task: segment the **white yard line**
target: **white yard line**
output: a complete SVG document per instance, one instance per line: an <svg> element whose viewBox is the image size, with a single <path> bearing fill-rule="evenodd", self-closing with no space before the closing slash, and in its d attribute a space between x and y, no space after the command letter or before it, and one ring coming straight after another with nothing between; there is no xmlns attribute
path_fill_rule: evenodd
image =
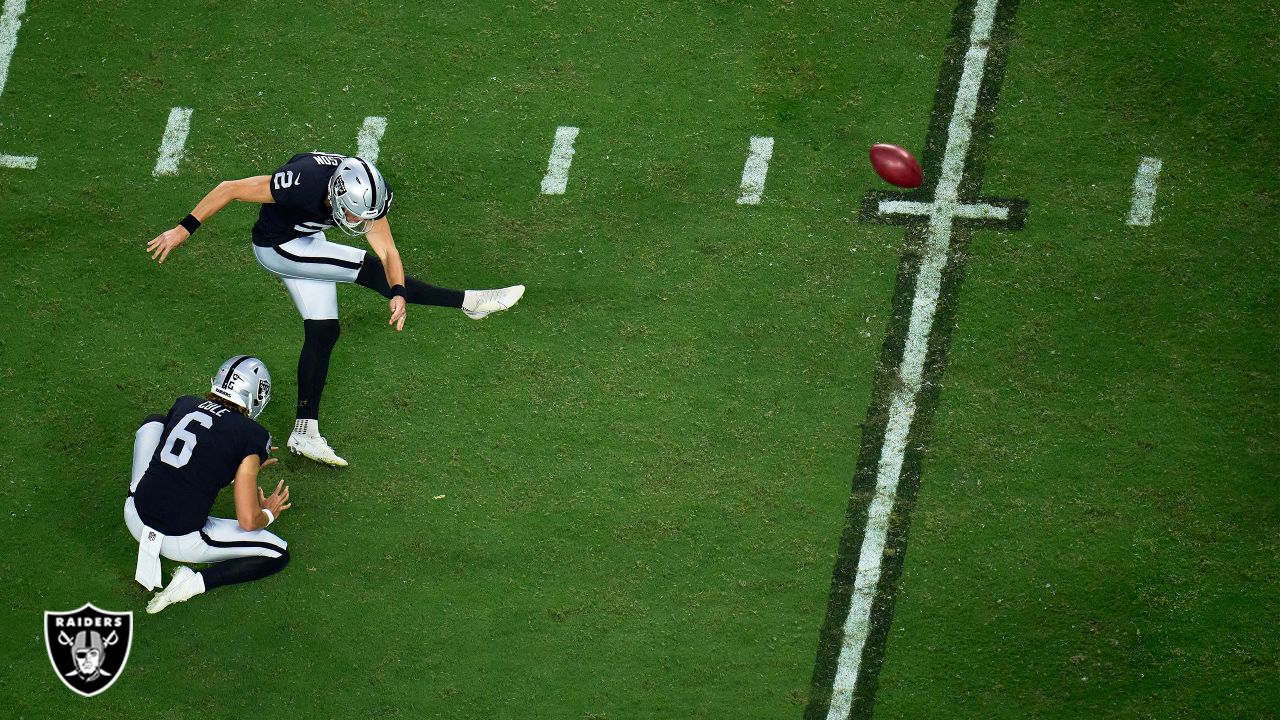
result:
<svg viewBox="0 0 1280 720"><path fill-rule="evenodd" d="M33 170L37 167L38 158L30 156L16 156L0 154L0 167Z"/></svg>
<svg viewBox="0 0 1280 720"><path fill-rule="evenodd" d="M0 94L2 94L6 83L11 59L16 49L18 32L21 25L20 16L26 11L26 0L5 0L2 13L0 13Z"/></svg>
<svg viewBox="0 0 1280 720"><path fill-rule="evenodd" d="M878 465L875 494L869 506L867 521L835 675L827 720L845 720L850 714L863 652L870 631L871 609L876 596L890 520L922 380L929 336L937 307L955 211L981 85L997 0L977 0L968 49L952 112L945 151L927 233L926 247L917 275L908 332L899 369L901 385L893 394Z"/></svg>
<svg viewBox="0 0 1280 720"><path fill-rule="evenodd" d="M1143 156L1134 179L1133 194L1127 224L1131 226L1150 226L1152 222L1153 209L1157 192L1157 180L1162 167L1162 159Z"/></svg>
<svg viewBox="0 0 1280 720"><path fill-rule="evenodd" d="M386 130L387 122L386 117L370 116L365 118L363 125L358 135L358 155L370 163L376 165L380 151L380 142Z"/></svg>
<svg viewBox="0 0 1280 720"><path fill-rule="evenodd" d="M556 129L555 137L548 162L547 171L541 183L541 193L551 195L560 195L565 193L567 185L568 175L574 153L574 143L579 132L578 127L561 126Z"/></svg>
<svg viewBox="0 0 1280 720"><path fill-rule="evenodd" d="M745 162L741 180L741 193L736 202L741 205L755 205L761 203L769 162L773 151L774 139L770 137L754 137L750 137L750 149L749 154Z"/></svg>
<svg viewBox="0 0 1280 720"><path fill-rule="evenodd" d="M173 107L170 112L165 130L163 134L156 163L153 172L153 176L173 176L178 174L178 166L184 154L186 141L188 137L193 108Z"/></svg>
<svg viewBox="0 0 1280 720"><path fill-rule="evenodd" d="M0 13L0 94L2 94L7 81L10 64L17 45L18 34L21 24L20 17L26 10L26 0L5 0L3 9ZM0 167L33 170L37 167L38 158L33 156L16 156L0 154Z"/></svg>

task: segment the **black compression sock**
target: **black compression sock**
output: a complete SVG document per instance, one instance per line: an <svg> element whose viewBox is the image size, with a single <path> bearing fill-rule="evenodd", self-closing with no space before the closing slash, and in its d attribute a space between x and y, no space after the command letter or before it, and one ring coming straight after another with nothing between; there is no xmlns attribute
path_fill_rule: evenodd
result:
<svg viewBox="0 0 1280 720"><path fill-rule="evenodd" d="M304 343L299 357L297 374L298 384L297 388L298 394L296 415L297 419L318 419L318 411L327 376L330 355L340 336L340 327L338 319L330 320L304 320Z"/></svg>
<svg viewBox="0 0 1280 720"><path fill-rule="evenodd" d="M409 303L421 305L430 305L455 308L461 308L465 292L432 285L407 275L405 281L405 300ZM373 253L366 253L366 257L356 279L356 283L376 291L388 299L392 297L391 288L387 282L384 267L378 258Z"/></svg>

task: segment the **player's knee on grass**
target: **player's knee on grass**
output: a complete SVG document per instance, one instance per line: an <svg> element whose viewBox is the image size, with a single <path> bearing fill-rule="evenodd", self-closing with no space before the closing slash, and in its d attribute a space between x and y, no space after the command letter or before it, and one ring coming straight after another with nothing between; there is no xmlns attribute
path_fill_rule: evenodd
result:
<svg viewBox="0 0 1280 720"><path fill-rule="evenodd" d="M158 413L153 413L146 416L140 424L140 428L154 422L164 423L166 419L166 416Z"/></svg>
<svg viewBox="0 0 1280 720"><path fill-rule="evenodd" d="M278 557L253 556L218 562L201 571L206 591L220 586L241 583L265 578L282 570L290 562L290 554L286 548Z"/></svg>

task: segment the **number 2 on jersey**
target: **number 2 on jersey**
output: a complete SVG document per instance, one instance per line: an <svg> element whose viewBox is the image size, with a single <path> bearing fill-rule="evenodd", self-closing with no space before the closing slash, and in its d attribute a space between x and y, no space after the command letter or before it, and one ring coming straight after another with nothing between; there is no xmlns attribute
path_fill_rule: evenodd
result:
<svg viewBox="0 0 1280 720"><path fill-rule="evenodd" d="M300 185L301 177L301 173L296 173L291 170L274 173L273 179L274 189L282 189L291 187L296 184Z"/></svg>
<svg viewBox="0 0 1280 720"><path fill-rule="evenodd" d="M161 460L175 468L181 468L188 463L198 440L195 434L187 429L190 423L194 422L208 429L212 427L213 417L199 411L192 411L185 416L174 428L160 454ZM174 453L175 445L179 440L183 441L180 452Z"/></svg>

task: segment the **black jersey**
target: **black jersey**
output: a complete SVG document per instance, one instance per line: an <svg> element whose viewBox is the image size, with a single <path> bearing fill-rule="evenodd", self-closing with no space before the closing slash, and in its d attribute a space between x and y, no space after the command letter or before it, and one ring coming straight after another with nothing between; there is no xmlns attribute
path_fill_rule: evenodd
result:
<svg viewBox="0 0 1280 720"><path fill-rule="evenodd" d="M262 203L258 219L252 230L253 244L263 247L274 247L293 239L314 234L335 225L330 207L327 203L329 181L345 156L330 153L310 152L295 155L283 166L272 174L270 188L274 203ZM388 210L394 194L388 184Z"/></svg>
<svg viewBox="0 0 1280 720"><path fill-rule="evenodd" d="M166 417L162 437L134 493L135 505L139 516L146 525L170 536L183 535L198 530L204 526L218 492L233 481L236 471L246 457L257 454L262 462L268 458L271 439L265 428L246 416L215 401L184 395L176 401Z"/></svg>

